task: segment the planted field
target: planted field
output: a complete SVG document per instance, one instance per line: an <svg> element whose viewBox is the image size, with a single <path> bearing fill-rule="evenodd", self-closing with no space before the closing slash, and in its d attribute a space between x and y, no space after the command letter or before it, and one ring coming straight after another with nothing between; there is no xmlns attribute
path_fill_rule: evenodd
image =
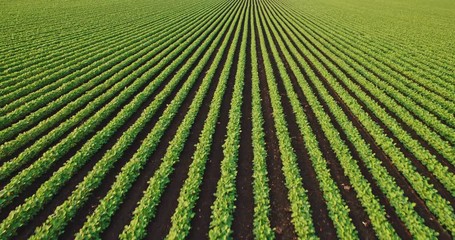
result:
<svg viewBox="0 0 455 240"><path fill-rule="evenodd" d="M227 239L400 239L451 239L455 234L455 25L455 1L387 0L383 1L363 0L132 0L70 1L42 0L0 1L0 239L90 239L94 238L113 239Z"/></svg>

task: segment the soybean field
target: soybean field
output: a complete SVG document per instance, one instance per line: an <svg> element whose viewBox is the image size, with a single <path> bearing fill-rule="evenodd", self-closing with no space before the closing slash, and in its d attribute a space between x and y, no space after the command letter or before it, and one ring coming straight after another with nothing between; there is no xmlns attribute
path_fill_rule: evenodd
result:
<svg viewBox="0 0 455 240"><path fill-rule="evenodd" d="M0 239L391 239L453 239L455 233L455 0L199 0L0 0Z"/></svg>

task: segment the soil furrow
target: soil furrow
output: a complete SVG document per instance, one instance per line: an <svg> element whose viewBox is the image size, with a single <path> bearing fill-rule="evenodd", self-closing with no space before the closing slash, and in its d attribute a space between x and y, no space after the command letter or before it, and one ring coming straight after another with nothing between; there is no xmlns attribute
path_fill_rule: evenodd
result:
<svg viewBox="0 0 455 240"><path fill-rule="evenodd" d="M327 165L331 173L332 178L334 179L341 194L344 200L348 204L350 211L349 215L359 233L361 239L371 239L375 238L375 234L370 222L369 217L363 208L354 191L352 191L349 181L342 168L326 137L321 130L322 128L312 109L309 105L307 101L304 93L298 84L295 76L287 63L284 64L290 77L294 90L300 99L301 105L307 115L308 121L318 140L319 146L323 155L327 162ZM294 61L298 62L298 60L292 55ZM309 80L306 76L305 81L309 82ZM332 123L334 122L333 115L332 117ZM281 50L279 51L282 55ZM321 99L319 99L321 103Z"/></svg>
<svg viewBox="0 0 455 240"><path fill-rule="evenodd" d="M251 93L252 82L251 65L251 57L249 53L251 50L251 35L248 33L246 45L245 73L243 93L242 114L240 144L238 158L238 171L236 180L237 198L235 203L234 218L232 225L234 239L253 239L253 227L254 201L252 184L253 180L253 159L252 138L251 134L252 128L252 116L251 112L252 106L251 102L252 98Z"/></svg>
<svg viewBox="0 0 455 240"><path fill-rule="evenodd" d="M442 234L447 233L437 221L435 216L429 211L424 202L418 195L404 176L398 171L393 163L385 153L375 144L374 140L368 131L363 126L357 118L344 103L338 95L331 87L311 62L303 55L302 55L318 76L321 81L332 96L336 99L340 106L348 117L355 125L363 138L367 142L377 158L379 158L390 174L395 180L399 187L403 190L410 201L416 203L416 211L422 216L426 223ZM367 178L373 189L373 193L377 196L381 203L381 204L385 206L386 212L390 217L389 219L399 235L404 237L409 234L405 229L405 225L401 222L385 196L381 191L368 171L366 167L362 162L358 162L363 174ZM348 145L355 159L360 159L356 149L349 141L338 124L335 124L344 140ZM325 109L327 109L326 105L321 99L320 101ZM310 82L311 87L315 90L314 85ZM331 118L335 119L333 115L330 112Z"/></svg>
<svg viewBox="0 0 455 240"><path fill-rule="evenodd" d="M52 214L56 207L63 203L76 187L93 167L116 142L119 137L132 125L133 125L140 116L143 111L154 99L156 95L160 93L167 84L162 84L155 91L139 108L129 119L123 126L119 128L116 132L102 148L81 168L52 200L26 227L27 231L19 231L22 233L33 234L34 228L40 226L50 214ZM141 141L146 137L146 135L156 123L167 105L171 102L177 91L176 89L166 100L146 127L141 131L132 144L125 152L124 157L114 164L114 168L110 172L115 171L115 174L110 174L104 179L102 185L98 188L103 190L94 192L94 196L91 197L85 205L93 206L92 212L97 204L98 200L104 196L110 188L110 185L115 181L115 177L118 173L123 165L128 161L140 145ZM112 119L113 115L102 122L95 132L86 139L89 139L105 126ZM81 142L78 146L72 149L63 159L68 159L73 155L81 148L84 142ZM77 214L74 219L86 212L90 208L82 208ZM59 166L55 166L52 171L48 171L51 173L57 170L64 162L62 161ZM184 81L180 81L176 88L177 90L182 86ZM169 82L173 75L169 75L165 81L165 83ZM129 103L134 98L134 94L128 100L125 105ZM144 84L138 92L142 92L146 86ZM183 79L185 79L190 75L187 73ZM177 67L179 68L183 66L183 62ZM107 183L105 182L110 180L113 182ZM83 217L83 221L85 221L85 217Z"/></svg>
<svg viewBox="0 0 455 240"><path fill-rule="evenodd" d="M325 200L313 167L298 126L296 118L282 82L282 78L278 74L279 71L275 64L272 64L273 71L277 80L277 84L281 97L281 102L287 122L288 127L292 142L293 149L295 150L300 170L300 174L302 178L304 187L307 191L309 202L312 208L312 213L313 223L315 227L316 233L320 238L327 239L336 239L336 232L332 221L330 218ZM271 39L265 38L266 46L268 46L268 50L271 60L277 62L283 62L287 70L289 70L289 66L285 59L285 58L275 39ZM274 59L271 53L271 46L269 41L273 41L279 54L280 59ZM291 78L295 78L292 72L287 71L288 76ZM269 28L268 24L266 27Z"/></svg>
<svg viewBox="0 0 455 240"><path fill-rule="evenodd" d="M449 171L455 174L455 167L448 162L442 155L420 136L416 132L414 129L409 126L399 117L387 107L374 95L366 89L366 87L356 81L356 79L349 75L346 70L341 67L335 62L324 52L319 48L313 44L311 45L333 64L339 68L352 82L356 83L362 90L365 93L378 104L381 108L385 110L387 114L391 116L399 125L415 139L426 149L440 161L443 165L448 167ZM393 134L387 127L385 129L387 133L401 149L406 149L407 154L411 154L397 138ZM344 88L348 90L352 96L356 98L358 102L363 103L359 98L340 81ZM411 116L415 117L416 115L410 111ZM309 39L305 38L308 42L312 42ZM431 126L425 125L431 129L433 128ZM375 116L373 114L372 118ZM441 138L445 137L440 136ZM380 121L379 119L376 121ZM382 124L384 126L386 125Z"/></svg>
<svg viewBox="0 0 455 240"><path fill-rule="evenodd" d="M294 227L291 221L292 220L290 203L287 197L288 195L288 191L285 185L285 181L282 169L281 155L278 146L278 140L276 134L276 130L274 126L272 109L270 96L269 96L263 60L259 44L256 45L256 50L258 58L259 82L264 120L265 138L267 154L266 163L267 161L267 170L269 178L270 194L270 217L271 227L275 232L277 239L297 239ZM259 43L258 30L257 26L255 24L256 42Z"/></svg>
<svg viewBox="0 0 455 240"><path fill-rule="evenodd" d="M220 170L221 162L224 156L222 147L228 129L226 129L229 116L230 101L232 97L235 74L237 66L239 52L240 40L235 48L234 60L229 73L229 77L221 106L220 107L220 113L213 138L211 150L206 165L206 169L204 173L202 185L200 187L200 193L194 209L195 214L191 222L192 227L188 235L188 238L193 239L206 239L211 219L211 206L215 199L214 195L216 191L217 183L221 175ZM226 63L228 52L233 50L231 48L223 54L221 62ZM229 40L228 47L232 43L234 34L232 34ZM233 24L238 25L239 19ZM225 64L220 64L219 67L222 68Z"/></svg>

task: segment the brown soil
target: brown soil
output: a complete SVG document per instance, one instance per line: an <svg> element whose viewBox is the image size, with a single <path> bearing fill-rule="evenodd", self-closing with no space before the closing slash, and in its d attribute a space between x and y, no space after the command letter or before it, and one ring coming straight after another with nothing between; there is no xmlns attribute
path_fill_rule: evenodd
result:
<svg viewBox="0 0 455 240"><path fill-rule="evenodd" d="M255 26L256 36L256 50L258 54L258 65L260 85L264 122L265 138L267 154L267 170L269 179L271 212L270 219L272 229L275 231L275 235L277 239L297 239L294 227L291 221L291 210L290 203L287 197L288 195L288 191L285 185L284 174L283 176L282 169L281 156L278 145L278 140L276 136L276 131L273 120L273 111L271 105L271 101L269 96L263 60L259 43L258 31L257 26Z"/></svg>
<svg viewBox="0 0 455 240"><path fill-rule="evenodd" d="M302 106L307 114L308 120L309 123L318 140L319 146L323 155L327 162L332 177L337 184L339 190L343 198L349 206L350 211L349 215L353 222L362 239L371 239L375 238L374 231L372 228L368 215L363 208L360 202L357 198L355 192L350 185L349 180L345 174L332 149L328 140L321 129L321 127L312 109L308 104L304 93L298 84L296 79L288 65L289 64L285 64L286 67L294 88L300 100ZM298 62L296 58L293 56L294 61ZM307 76L305 81L310 82ZM332 124L335 120L332 115ZM281 56L283 60L283 62L285 57Z"/></svg>
<svg viewBox="0 0 455 240"><path fill-rule="evenodd" d="M253 181L253 165L252 130L252 118L251 111L252 107L251 84L252 79L251 68L251 58L250 54L251 48L250 44L251 40L251 35L248 33L246 44L246 54L245 79L244 81L242 111L240 143L238 162L238 171L236 181L237 196L235 204L234 219L232 224L233 236L234 239L253 239L254 200L252 183Z"/></svg>
<svg viewBox="0 0 455 240"><path fill-rule="evenodd" d="M206 239L209 231L209 227L211 219L211 207L215 199L214 195L216 191L217 183L221 175L220 171L221 163L224 157L222 144L223 146L227 130L226 128L229 117L230 102L232 97L235 75L237 67L240 40L235 49L234 59L233 64L230 69L229 77L222 103L220 107L220 111L212 143L212 147L207 161L199 196L194 209L195 214L191 222L192 229L191 227L188 237L190 239ZM222 63L226 62L228 50L223 54ZM233 33L229 41L229 47L233 40ZM233 24L238 25L240 19L237 19Z"/></svg>
<svg viewBox="0 0 455 240"><path fill-rule="evenodd" d="M397 183L403 190L410 201L416 203L416 210L425 221L427 225L433 228L442 235L448 234L437 221L435 216L431 213L424 203L424 202L417 194L407 181L396 168L387 155L375 144L374 140L367 130L364 128L356 117L342 101L338 95L329 85L325 79L319 74L319 76L325 86L329 91L338 101L345 112L350 119L355 124L362 136L369 144L376 156L381 160L391 176L394 177ZM372 114L371 112L367 111L375 122L385 129L386 129L383 123ZM387 212L387 214L391 216L395 215L398 223L398 218L391 208L392 212ZM340 82L345 89L354 97L353 93L348 90L345 85ZM402 230L397 227L394 227L398 234ZM367 110L365 106L360 102L364 110ZM350 152L356 151L353 147ZM327 70L332 74L334 73L330 70ZM374 194L378 196L379 192ZM325 67L328 67L324 64ZM312 66L313 70L314 66Z"/></svg>
<svg viewBox="0 0 455 240"><path fill-rule="evenodd" d="M332 221L329 216L326 203L324 199L323 194L320 188L319 182L316 177L316 173L314 169L303 140L302 135L297 124L297 121L291 105L287 97L285 88L279 75L279 70L273 62L277 62L282 61L287 69L287 73L291 78L295 78L295 77L290 70L288 64L285 60L284 56L279 48L277 48L281 59L273 59L270 48L271 48L269 41L274 40L275 46L278 46L276 40L265 38L269 54L272 60L272 66L277 80L277 84L281 97L281 103L287 120L289 132L291 137L293 147L297 157L297 162L299 166L304 188L307 190L308 199L311 206L313 223L317 234L320 238L327 239L336 239L336 232ZM266 28L271 28L267 24ZM302 104L306 104L306 102L302 102Z"/></svg>
<svg viewBox="0 0 455 240"><path fill-rule="evenodd" d="M85 176L102 157L106 151L114 145L116 141L139 117L143 111L152 101L157 94L164 88L165 84L163 84L152 94L130 118L123 126L119 128L116 132L102 148L79 170L51 201L44 208L29 224L23 227L25 231L17 231L26 237L33 233L35 227L40 226L50 214L52 214L56 207L63 203ZM26 192L31 195L35 193L37 188L52 175L52 173L62 166L65 161L59 161L46 174L46 178L40 181L41 177L35 184L37 185L36 189ZM95 133L103 128L111 120L113 116L110 116L103 121L86 139L90 139ZM77 146L71 149L62 159L68 159L76 153L82 146L84 142L80 142ZM102 193L106 194L116 175L112 175L108 174L105 180L110 178L112 180L111 184L107 187L105 192L101 191L97 191L93 194L96 195ZM91 197L88 201L92 207L90 211L93 211L99 199ZM127 158L121 158L115 165L114 169L118 168L120 171L120 165L123 166L123 164L119 164L119 162L125 163ZM152 121L156 122L165 107L161 107ZM175 95L175 91L165 102L162 106L165 106L172 100ZM82 208L77 214L75 218L82 213L90 208ZM138 137L145 138L147 131L142 131ZM125 101L128 103L133 99L134 95ZM140 88L139 93L147 86L145 85ZM136 141L132 146L139 146ZM81 224L85 221L85 217L81 220ZM169 76L166 82L173 76ZM184 83L182 82L177 86L180 86ZM129 154L127 149L125 155ZM145 127L152 126L155 124L152 124Z"/></svg>

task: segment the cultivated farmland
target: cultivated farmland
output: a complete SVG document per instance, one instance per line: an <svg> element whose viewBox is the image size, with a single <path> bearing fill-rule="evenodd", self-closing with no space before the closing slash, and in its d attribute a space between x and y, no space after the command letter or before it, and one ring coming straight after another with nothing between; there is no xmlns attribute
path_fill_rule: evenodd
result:
<svg viewBox="0 0 455 240"><path fill-rule="evenodd" d="M0 0L0 239L146 239L410 239L452 239L455 232L455 0L151 0L26 0L10 1Z"/></svg>

